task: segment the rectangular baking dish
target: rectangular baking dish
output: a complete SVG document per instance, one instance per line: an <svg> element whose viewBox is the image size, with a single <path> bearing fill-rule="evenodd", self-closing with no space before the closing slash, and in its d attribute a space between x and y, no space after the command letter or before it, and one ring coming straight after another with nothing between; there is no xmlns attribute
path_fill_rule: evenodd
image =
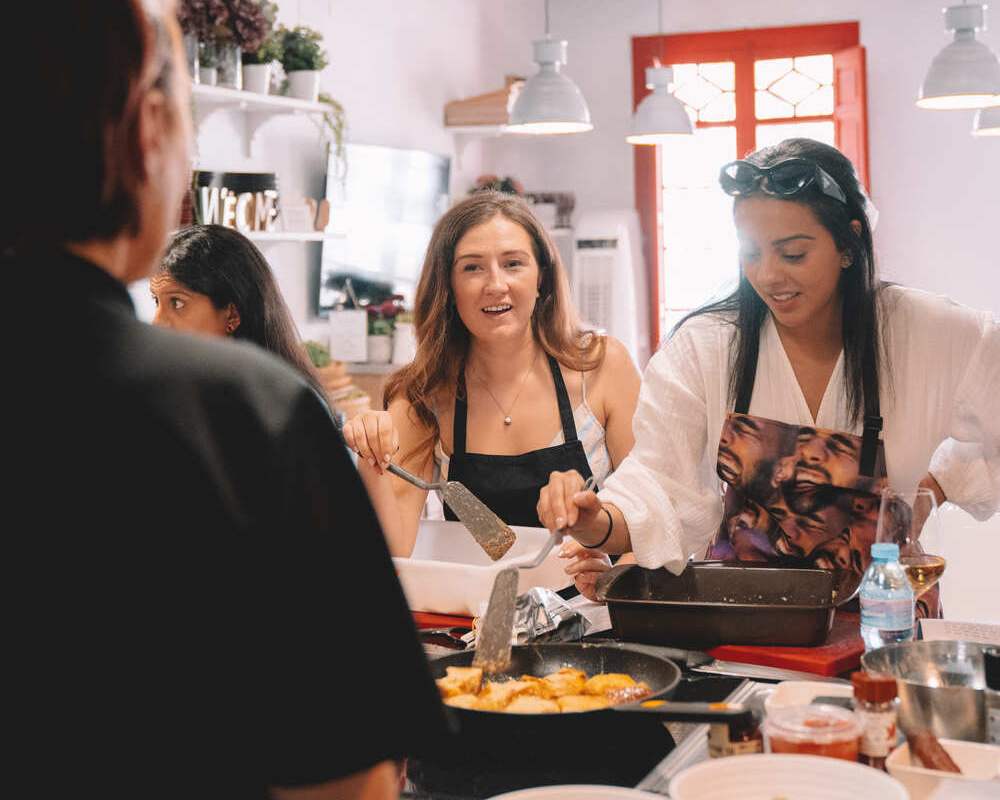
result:
<svg viewBox="0 0 1000 800"><path fill-rule="evenodd" d="M714 562L691 562L680 576L665 569L650 570L633 565L618 565L603 575L597 585L597 597L606 602L615 634L625 641L685 647L706 648L724 644L791 646L816 646L824 643L833 621L835 584L834 572L819 569L732 565Z"/></svg>

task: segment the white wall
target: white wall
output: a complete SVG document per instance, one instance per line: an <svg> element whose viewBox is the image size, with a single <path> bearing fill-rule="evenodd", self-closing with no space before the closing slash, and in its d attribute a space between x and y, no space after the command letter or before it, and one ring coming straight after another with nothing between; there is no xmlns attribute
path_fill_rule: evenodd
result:
<svg viewBox="0 0 1000 800"><path fill-rule="evenodd" d="M876 238L883 274L890 279L948 295L959 301L1000 313L1000 248L997 234L1000 210L1000 139L977 139L969 135L973 112L933 112L914 106L917 89L933 56L948 42L939 0L739 0L663 2L664 32L669 33L851 21L860 21L861 43L867 48L870 161L873 199L881 214ZM589 133L535 142L510 137L486 144L486 164L491 171L515 173L530 188L574 190L579 210L634 206L633 151L624 141L631 111L631 37L658 33L656 0L550 0L550 29L553 37L569 41L569 56L565 71L578 83L588 102L596 129ZM510 2L533 27L523 33L522 59L530 59L530 39L540 38L544 25L541 2ZM991 8L986 21L994 26L979 36L996 52L1000 52L1000 11Z"/></svg>

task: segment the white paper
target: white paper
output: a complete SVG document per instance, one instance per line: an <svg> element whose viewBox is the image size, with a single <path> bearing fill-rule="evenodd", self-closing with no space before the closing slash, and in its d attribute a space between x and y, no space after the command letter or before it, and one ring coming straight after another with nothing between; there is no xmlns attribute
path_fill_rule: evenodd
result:
<svg viewBox="0 0 1000 800"><path fill-rule="evenodd" d="M367 362L367 312L362 309L345 309L343 310L331 310L329 315L330 355L335 360L349 362Z"/></svg>
<svg viewBox="0 0 1000 800"><path fill-rule="evenodd" d="M922 640L940 640L963 641L1000 646L1000 624L978 623L938 619L920 619L921 636Z"/></svg>

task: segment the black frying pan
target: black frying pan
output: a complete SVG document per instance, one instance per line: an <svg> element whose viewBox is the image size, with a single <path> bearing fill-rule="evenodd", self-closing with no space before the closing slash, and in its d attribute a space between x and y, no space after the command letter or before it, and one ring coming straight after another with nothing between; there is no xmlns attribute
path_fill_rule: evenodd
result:
<svg viewBox="0 0 1000 800"><path fill-rule="evenodd" d="M625 673L649 686L653 695L643 700L591 711L543 714L521 714L475 710L447 706L455 721L461 746L494 752L568 752L585 753L598 741L602 752L618 747L625 748L638 736L663 736L663 721L751 723L753 713L744 706L690 702L656 704L649 701L670 699L680 680L681 670L669 659L611 644L562 643L519 646L512 648L511 669L490 679L517 678L523 675L542 677L567 667L582 670L590 676L600 673ZM475 651L461 651L430 660L430 668L434 679L444 677L448 666L470 667Z"/></svg>

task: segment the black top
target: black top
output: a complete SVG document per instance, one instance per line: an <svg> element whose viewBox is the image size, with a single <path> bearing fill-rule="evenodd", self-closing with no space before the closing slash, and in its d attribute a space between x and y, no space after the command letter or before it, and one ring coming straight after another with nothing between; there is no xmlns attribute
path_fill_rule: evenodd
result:
<svg viewBox="0 0 1000 800"><path fill-rule="evenodd" d="M349 775L387 759L416 754L444 728L443 710L372 507L325 406L291 369L259 348L154 328L138 321L125 288L100 269L60 252L2 262L8 299L26 314L19 339L8 330L6 464L4 554L4 674L0 722L10 747L0 764L0 796L20 798L263 798L268 784L303 785Z"/></svg>
<svg viewBox="0 0 1000 800"><path fill-rule="evenodd" d="M587 480L592 474L582 443L578 438L568 393L557 361L551 356L547 356L556 391L557 401L565 440L563 444L531 451L520 455L489 455L466 452L467 402L460 398L466 396L464 369L459 374L459 391L456 397L453 426L453 453L449 461L448 480L461 483L480 499L508 525L542 527L536 511L541 489L546 485L552 472L575 469ZM458 519L445 504L446 519Z"/></svg>

